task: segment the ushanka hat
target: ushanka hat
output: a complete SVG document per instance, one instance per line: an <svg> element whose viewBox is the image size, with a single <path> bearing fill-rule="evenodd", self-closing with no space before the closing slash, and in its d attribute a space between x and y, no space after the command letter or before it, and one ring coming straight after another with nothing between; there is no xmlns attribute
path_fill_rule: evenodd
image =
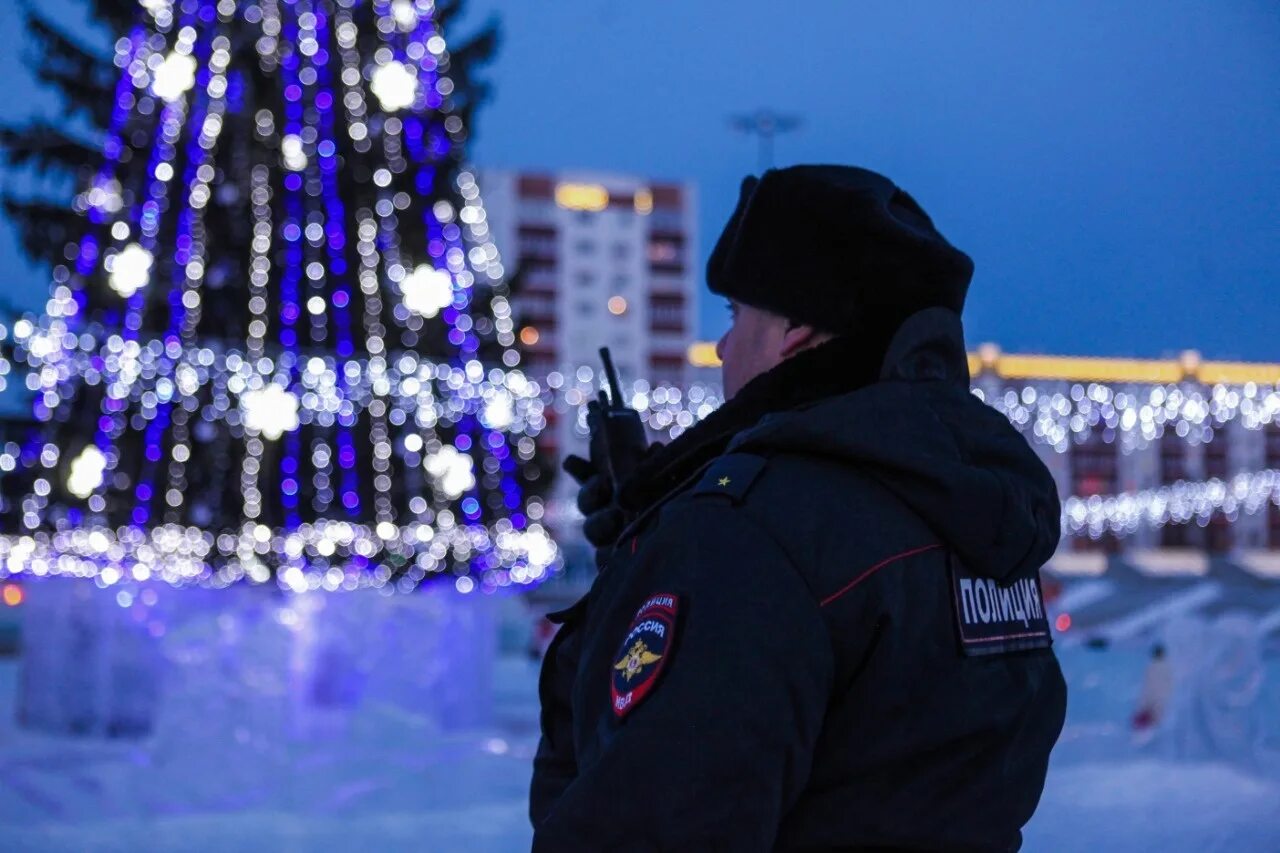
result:
<svg viewBox="0 0 1280 853"><path fill-rule="evenodd" d="M738 203L708 262L707 278L710 291L836 334L869 333L887 339L907 317L926 308L941 306L961 313L973 271L973 262L939 233L928 216L912 197L883 175L853 166L803 165L767 171L759 178L750 175L742 183Z"/></svg>

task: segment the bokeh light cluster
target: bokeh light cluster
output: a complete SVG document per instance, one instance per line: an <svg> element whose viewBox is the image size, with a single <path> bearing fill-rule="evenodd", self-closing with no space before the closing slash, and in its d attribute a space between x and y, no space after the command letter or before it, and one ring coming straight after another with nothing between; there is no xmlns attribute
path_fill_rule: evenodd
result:
<svg viewBox="0 0 1280 853"><path fill-rule="evenodd" d="M0 538L3 572L88 576L104 584L159 577L174 583L277 582L290 589L409 588L442 576L463 592L538 582L557 566L558 552L540 523L543 503L529 488L536 475L534 439L544 425L542 391L522 374L503 270L475 177L462 166L466 128L456 106L450 55L430 0L143 0L141 23L115 45L120 76L102 162L74 203L86 226L56 269L45 314L18 322L13 339L46 434L0 454L0 467L27 475L27 494L10 502L21 534Z"/></svg>

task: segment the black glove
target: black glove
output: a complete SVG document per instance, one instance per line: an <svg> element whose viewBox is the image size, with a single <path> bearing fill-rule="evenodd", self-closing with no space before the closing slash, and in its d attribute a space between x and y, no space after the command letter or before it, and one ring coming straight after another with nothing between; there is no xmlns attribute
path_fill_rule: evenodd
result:
<svg viewBox="0 0 1280 853"><path fill-rule="evenodd" d="M603 568L611 555L613 546L626 524L625 514L614 502L613 488L610 479L589 461L575 455L570 455L563 460L562 468L580 484L577 505L584 517L583 530L584 537L596 548L595 555L597 568Z"/></svg>

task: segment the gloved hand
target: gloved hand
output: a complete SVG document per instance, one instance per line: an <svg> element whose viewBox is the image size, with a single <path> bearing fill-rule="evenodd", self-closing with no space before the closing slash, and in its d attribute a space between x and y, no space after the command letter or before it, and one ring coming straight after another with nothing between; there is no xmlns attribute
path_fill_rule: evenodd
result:
<svg viewBox="0 0 1280 853"><path fill-rule="evenodd" d="M580 486L577 501L578 508L584 516L583 531L584 536L596 549L595 554L597 569L603 568L611 555L613 545L625 526L626 522L624 513L613 501L613 486L607 475L586 459L571 454L563 462L562 467Z"/></svg>

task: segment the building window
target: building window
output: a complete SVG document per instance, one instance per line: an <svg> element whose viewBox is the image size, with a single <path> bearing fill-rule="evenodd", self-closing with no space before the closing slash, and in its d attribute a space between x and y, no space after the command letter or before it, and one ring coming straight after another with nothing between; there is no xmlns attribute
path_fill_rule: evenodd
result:
<svg viewBox="0 0 1280 853"><path fill-rule="evenodd" d="M554 227L535 225L521 225L517 232L517 240L518 252L523 260L544 260L554 265L557 254L557 233Z"/></svg>
<svg viewBox="0 0 1280 853"><path fill-rule="evenodd" d="M1273 423L1265 426L1265 468L1270 469L1280 469L1280 424ZM1268 546L1273 549L1280 549L1280 506L1272 501L1268 506Z"/></svg>
<svg viewBox="0 0 1280 853"><path fill-rule="evenodd" d="M517 192L520 197L526 199L550 199L554 197L555 181L550 176L528 175L520 175L517 181Z"/></svg>
<svg viewBox="0 0 1280 853"><path fill-rule="evenodd" d="M682 379L685 362L683 356L666 354L652 354L649 363L652 381L677 383Z"/></svg>
<svg viewBox="0 0 1280 853"><path fill-rule="evenodd" d="M685 238L683 234L678 232L655 230L651 232L647 252L650 270L657 273L682 274L684 270Z"/></svg>
<svg viewBox="0 0 1280 853"><path fill-rule="evenodd" d="M1070 463L1072 494L1081 496L1114 494L1117 490L1118 474L1118 448L1114 440L1114 432L1099 424L1093 428L1084 441L1071 447ZM1086 534L1076 536L1073 541L1074 549L1080 551L1104 551L1115 554L1119 549L1119 539L1109 531L1096 540Z"/></svg>
<svg viewBox="0 0 1280 853"><path fill-rule="evenodd" d="M552 331L556 328L557 322L556 301L554 293L541 290L530 290L519 295L515 301L514 308L518 322L524 326L533 326L544 333Z"/></svg>
<svg viewBox="0 0 1280 853"><path fill-rule="evenodd" d="M680 245L673 240L655 240L650 243L648 256L651 264L670 264L676 262L680 257Z"/></svg>
<svg viewBox="0 0 1280 853"><path fill-rule="evenodd" d="M631 277L624 275L616 275L613 280L614 289L618 291L623 291L628 289L631 281Z"/></svg>
<svg viewBox="0 0 1280 853"><path fill-rule="evenodd" d="M676 185L654 185L651 189L652 204L655 209L671 209L678 210L683 207L683 194L680 187Z"/></svg>
<svg viewBox="0 0 1280 853"><path fill-rule="evenodd" d="M548 371L554 368L557 359L556 354L552 351L529 351L524 354L523 361L526 368L540 373Z"/></svg>
<svg viewBox="0 0 1280 853"><path fill-rule="evenodd" d="M582 271L577 274L576 279L577 285L581 288L589 288L595 283L595 277L593 273L586 271Z"/></svg>
<svg viewBox="0 0 1280 853"><path fill-rule="evenodd" d="M1159 448L1160 456L1160 482L1162 486L1170 486L1180 481L1189 479L1186 442L1169 429L1161 439ZM1160 529L1161 546L1168 548L1184 548L1197 546L1200 538L1200 531L1194 522L1175 523L1167 523Z"/></svg>
<svg viewBox="0 0 1280 853"><path fill-rule="evenodd" d="M612 255L615 260L624 260L630 257L631 247L625 243L615 243L612 247Z"/></svg>
<svg viewBox="0 0 1280 853"><path fill-rule="evenodd" d="M596 243L591 240L579 240L575 245L575 252L580 256L593 256L596 251Z"/></svg>
<svg viewBox="0 0 1280 853"><path fill-rule="evenodd" d="M652 331L683 334L685 330L685 300L682 294L653 294L650 298L650 326Z"/></svg>
<svg viewBox="0 0 1280 853"><path fill-rule="evenodd" d="M575 309L578 315L582 317L591 317L595 312L592 302L588 301L578 301L575 305Z"/></svg>

